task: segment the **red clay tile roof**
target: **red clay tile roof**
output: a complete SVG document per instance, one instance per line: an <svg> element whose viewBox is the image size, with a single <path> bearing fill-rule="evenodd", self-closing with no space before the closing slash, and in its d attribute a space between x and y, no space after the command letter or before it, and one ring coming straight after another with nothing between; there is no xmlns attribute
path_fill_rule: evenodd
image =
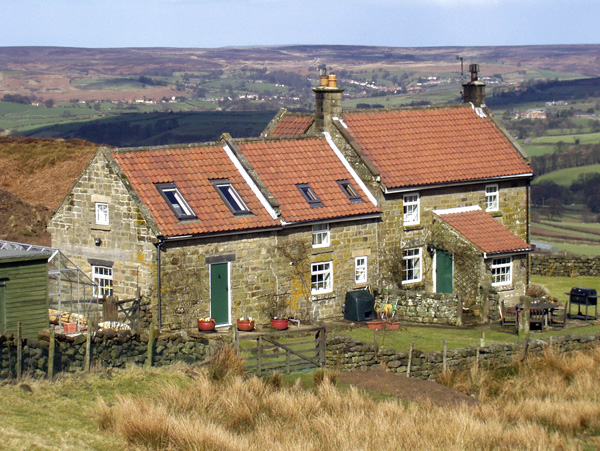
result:
<svg viewBox="0 0 600 451"><path fill-rule="evenodd" d="M302 115L286 113L286 114L282 116L280 120L275 127L269 134L270 137L297 136L303 134L308 130L314 119L314 115Z"/></svg>
<svg viewBox="0 0 600 451"><path fill-rule="evenodd" d="M164 236L175 236L261 228L279 225L279 221L273 220L245 182L221 146L217 145L176 148L163 148L148 150L114 151L112 155L151 214ZM179 220L156 188L156 183L174 183L199 219ZM228 179L254 215L234 216L210 182L215 179Z"/></svg>
<svg viewBox="0 0 600 451"><path fill-rule="evenodd" d="M343 120L352 136L381 173L382 180L387 188L395 188L464 181L532 173L531 169L511 143L489 118L482 118L468 105L447 107L359 112L345 112Z"/></svg>
<svg viewBox="0 0 600 451"><path fill-rule="evenodd" d="M514 234L496 219L479 208L478 210L457 213L437 214L444 222L453 228L482 251L487 254L502 253L517 251L532 250L531 246Z"/></svg>
<svg viewBox="0 0 600 451"><path fill-rule="evenodd" d="M299 138L286 140L272 140L237 142L239 147L280 205L282 218L287 222L297 222L360 215L380 212L379 208L372 204L329 146L324 138ZM309 184L322 203L322 207L311 207L297 188L296 184ZM337 183L338 180L349 180L354 188L365 202L352 203Z"/></svg>

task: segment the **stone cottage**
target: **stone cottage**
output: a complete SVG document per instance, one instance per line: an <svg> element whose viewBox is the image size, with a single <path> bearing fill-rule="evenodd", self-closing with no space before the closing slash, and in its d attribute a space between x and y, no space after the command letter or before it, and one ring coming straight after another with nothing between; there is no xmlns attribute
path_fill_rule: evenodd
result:
<svg viewBox="0 0 600 451"><path fill-rule="evenodd" d="M500 125L496 123L485 105L484 84L477 79L477 65L472 66L472 80L464 85L464 103L459 105L395 109L342 110L341 98L343 89L337 87L335 76L322 75L320 87L316 88L316 116L293 114L282 110L266 128L263 136L323 134L333 141L361 176L379 202L382 212L379 240L382 284L420 291L458 294L465 306L486 304L490 293L497 293L497 297L513 304L523 294L528 283L529 223L529 186L533 175L527 156ZM476 224L486 230L485 243L471 233ZM452 219L467 216L472 223Z"/></svg>
<svg viewBox="0 0 600 451"><path fill-rule="evenodd" d="M222 327L241 316L266 317L287 314L313 321L341 315L346 291L368 286L447 294L465 306L478 305L489 308L489 298L513 301L523 294L528 281L528 196L532 172L526 156L493 119L484 104L484 86L476 77L464 86L465 104L410 109L342 110L342 92L334 76L323 74L316 89L316 115L279 112L259 139L234 140L226 134L216 143L133 149L100 149L48 225L54 244L98 282L97 296L141 297L145 324L154 319L161 327L192 327L197 316L213 316Z"/></svg>
<svg viewBox="0 0 600 451"><path fill-rule="evenodd" d="M219 143L141 149L99 150L49 224L54 246L59 247L98 283L98 297L141 298L146 324L153 318L164 328L192 327L196 317L213 316L220 326L231 324L236 317L249 316L264 318L270 315L291 314L300 318L314 320L335 315L340 311L339 299L349 290L375 282L377 232L380 210L375 199L335 146L323 137L235 141L225 135Z"/></svg>

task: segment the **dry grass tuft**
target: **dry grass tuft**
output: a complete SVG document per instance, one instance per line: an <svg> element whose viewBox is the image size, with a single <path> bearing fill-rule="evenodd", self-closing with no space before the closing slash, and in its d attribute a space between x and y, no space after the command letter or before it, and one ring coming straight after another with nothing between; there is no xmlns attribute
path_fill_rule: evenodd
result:
<svg viewBox="0 0 600 451"><path fill-rule="evenodd" d="M211 379L215 381L225 381L236 376L243 376L245 373L244 364L243 360L232 346L228 345L223 345L218 347L210 357L208 363L208 373Z"/></svg>
<svg viewBox="0 0 600 451"><path fill-rule="evenodd" d="M182 450L246 450L250 449L295 450L355 449L359 450L424 449L555 449L582 448L588 443L581 438L600 430L600 404L595 386L599 377L600 350L568 357L558 356L549 349L544 358L517 366L499 379L492 371L473 370L465 373L448 373L442 377L444 381L487 400L475 408L464 405L440 408L430 404L403 404L395 400L376 401L353 388L341 390L334 385L335 377L326 371L316 372L314 390L304 390L299 383L289 386L280 384L280 374L264 380L255 377L247 379L226 372L226 384L216 381L210 369L192 378L187 386L168 385L148 396L119 398L114 406L98 403L98 424L135 446L147 449Z"/></svg>

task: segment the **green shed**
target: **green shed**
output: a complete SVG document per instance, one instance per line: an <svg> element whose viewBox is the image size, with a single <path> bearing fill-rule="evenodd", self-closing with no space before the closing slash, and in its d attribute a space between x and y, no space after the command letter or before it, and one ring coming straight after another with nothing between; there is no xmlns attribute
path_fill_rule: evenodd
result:
<svg viewBox="0 0 600 451"><path fill-rule="evenodd" d="M49 327L48 306L49 302L48 289L48 260L49 254L36 252L0 249L0 333L17 333L18 322L21 322L23 338L36 338L39 330Z"/></svg>

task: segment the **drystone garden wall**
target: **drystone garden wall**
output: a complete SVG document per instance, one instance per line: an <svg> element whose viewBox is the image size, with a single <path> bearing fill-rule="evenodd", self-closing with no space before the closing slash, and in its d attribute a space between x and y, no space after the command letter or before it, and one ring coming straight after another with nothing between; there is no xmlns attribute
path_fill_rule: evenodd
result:
<svg viewBox="0 0 600 451"><path fill-rule="evenodd" d="M600 257L553 256L537 255L531 255L531 274L544 276L563 277L600 277Z"/></svg>
<svg viewBox="0 0 600 451"><path fill-rule="evenodd" d="M396 290L391 292L387 296L387 301L397 306L397 314L400 320L418 323L430 324L459 325L461 321L462 306L458 297L452 294L431 293L408 290Z"/></svg>
<svg viewBox="0 0 600 451"><path fill-rule="evenodd" d="M444 371L444 365L447 370L469 371L475 364L482 368L505 367L520 359L541 356L546 346L551 346L560 353L590 348L600 343L600 334L596 335L574 336L569 335L558 337L554 337L552 341L538 340L531 340L523 343L495 345L480 347L469 347L447 351L445 359L442 351L425 353L418 350L399 352L387 349L377 350L374 344L360 342L345 336L328 336L326 358L327 366L346 370L355 369L366 369L384 364L390 371L409 375L416 378L425 379L434 379Z"/></svg>
<svg viewBox="0 0 600 451"><path fill-rule="evenodd" d="M202 334L193 332L186 334L163 333L154 338L150 353L148 343L149 335L132 334L128 331L119 331L105 330L92 334L89 347L86 334L71 335L57 334L54 338L54 357L53 374L64 372L74 372L86 369L86 365L119 368L124 368L129 364L145 364L150 360L152 365L159 366L169 365L177 362L192 363L203 361L209 352L209 344ZM36 376L44 376L49 374L48 361L49 361L51 336L46 329L38 333L38 339L23 339L21 363L22 373ZM19 358L16 342L12 334L0 335L0 378L16 377Z"/></svg>

